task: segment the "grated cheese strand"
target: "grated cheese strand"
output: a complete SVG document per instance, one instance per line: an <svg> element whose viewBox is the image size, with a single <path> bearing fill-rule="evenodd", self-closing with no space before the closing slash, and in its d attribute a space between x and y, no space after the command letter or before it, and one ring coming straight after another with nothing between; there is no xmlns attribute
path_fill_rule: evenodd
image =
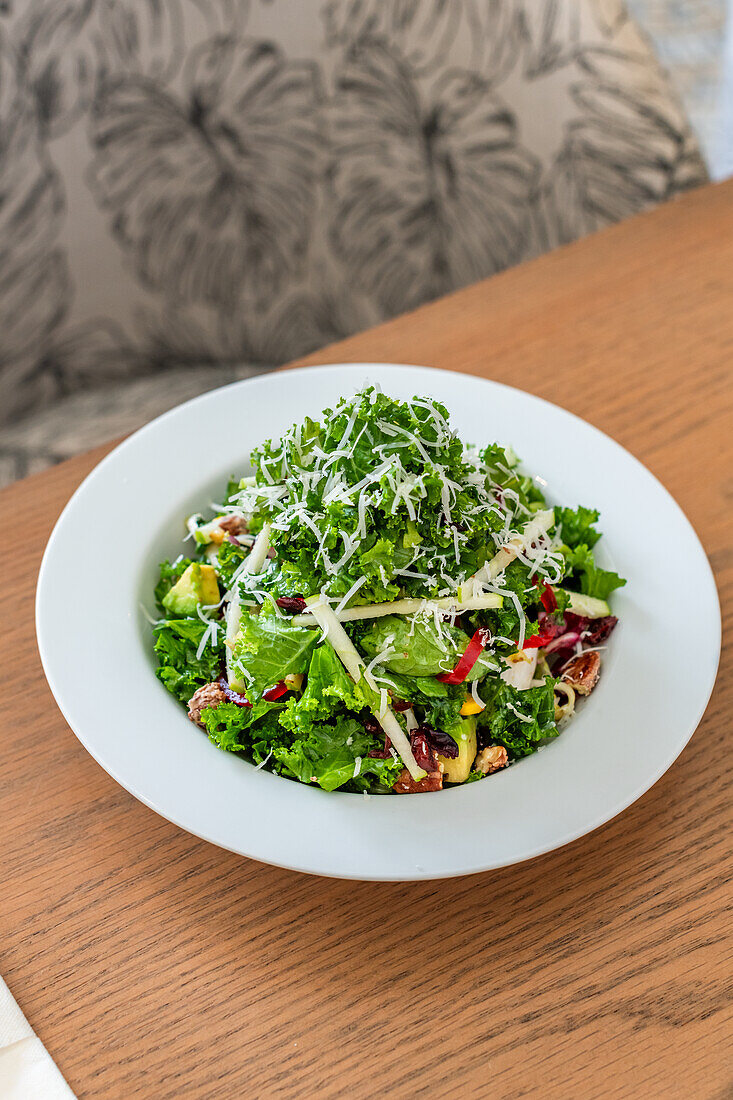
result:
<svg viewBox="0 0 733 1100"><path fill-rule="evenodd" d="M366 669L359 654L338 620L333 610L320 596L310 598L306 601L317 623L326 634L327 640L356 684L363 678L372 691L379 692L379 688L371 675ZM409 741L390 707L382 705L378 710L372 707L372 712L395 748L414 781L418 781L426 776L425 771L418 766L413 754Z"/></svg>
<svg viewBox="0 0 733 1100"><path fill-rule="evenodd" d="M533 542L546 534L548 530L554 523L554 510L550 509L536 513L534 519L527 523L520 534L510 539L505 546L472 577L463 584L468 585L471 581L477 586L493 580L508 567L517 556L521 552Z"/></svg>

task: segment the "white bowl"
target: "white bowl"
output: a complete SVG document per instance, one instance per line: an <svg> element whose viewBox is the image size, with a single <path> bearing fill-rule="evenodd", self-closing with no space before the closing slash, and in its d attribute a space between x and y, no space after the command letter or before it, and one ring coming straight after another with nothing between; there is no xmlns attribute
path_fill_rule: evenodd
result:
<svg viewBox="0 0 733 1100"><path fill-rule="evenodd" d="M559 847L607 822L641 796L671 765L698 725L713 687L720 649L720 614L714 581L703 549L684 514L654 476L610 438L568 412L525 393L488 381L433 369L382 364L348 364L277 373L227 386L188 402L147 425L108 455L79 487L56 524L44 555L37 590L37 633L42 662L57 703L80 741L110 775L153 810L195 835L254 859L315 874L371 880L428 879L466 874L512 864ZM628 585L613 596L613 610L622 619L605 653L600 684L561 736L536 754L482 782L419 797L331 794L270 774L214 747L155 678L150 629L139 605L150 606L159 561L180 553L183 517L220 497L228 475L246 473L250 448L308 414L313 416L369 381L398 397L426 394L444 401L463 440L512 444L528 471L546 478L550 500L572 506L584 504L601 509L601 560L628 578Z"/></svg>

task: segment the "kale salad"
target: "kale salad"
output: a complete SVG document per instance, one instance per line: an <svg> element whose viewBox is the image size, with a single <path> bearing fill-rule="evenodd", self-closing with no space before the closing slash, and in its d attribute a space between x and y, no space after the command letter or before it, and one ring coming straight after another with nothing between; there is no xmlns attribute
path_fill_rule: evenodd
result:
<svg viewBox="0 0 733 1100"><path fill-rule="evenodd" d="M602 649L617 622L607 600L625 580L595 564L598 513L589 507L549 507L543 494L544 480L525 474L511 449L497 444L466 446L451 428L445 406L424 396L397 401L371 386L255 449L249 457L254 474L231 481L210 514L187 517L184 554L161 565L153 630L158 677L216 746L287 778L323 788L365 794L420 793L484 779L555 739L599 677Z"/></svg>

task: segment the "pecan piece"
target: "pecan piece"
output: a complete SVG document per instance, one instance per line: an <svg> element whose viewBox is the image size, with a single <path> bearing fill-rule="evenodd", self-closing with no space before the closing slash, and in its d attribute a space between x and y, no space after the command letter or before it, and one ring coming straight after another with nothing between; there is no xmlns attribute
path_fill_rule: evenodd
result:
<svg viewBox="0 0 733 1100"><path fill-rule="evenodd" d="M495 745L491 745L481 750L477 755L474 764L476 770L485 774L491 774L507 766L508 764L508 756L507 751L503 746Z"/></svg>
<svg viewBox="0 0 733 1100"><path fill-rule="evenodd" d="M229 534L234 535L245 534L248 530L248 525L244 517L236 515L231 515L219 520L219 527Z"/></svg>
<svg viewBox="0 0 733 1100"><path fill-rule="evenodd" d="M418 781L413 780L406 767L401 772L392 788L397 793L420 793L432 791L437 791L442 789L443 776L442 771L438 770L431 772L425 777Z"/></svg>
<svg viewBox="0 0 733 1100"><path fill-rule="evenodd" d="M191 721L204 728L201 718L202 710L210 707L214 707L227 700L227 694L221 684L217 682L212 682L204 685L195 692L188 702L188 716Z"/></svg>
<svg viewBox="0 0 733 1100"><path fill-rule="evenodd" d="M569 685L578 693L582 695L588 695L598 682L600 671L600 654L595 651L586 651L571 659L562 670L561 681Z"/></svg>

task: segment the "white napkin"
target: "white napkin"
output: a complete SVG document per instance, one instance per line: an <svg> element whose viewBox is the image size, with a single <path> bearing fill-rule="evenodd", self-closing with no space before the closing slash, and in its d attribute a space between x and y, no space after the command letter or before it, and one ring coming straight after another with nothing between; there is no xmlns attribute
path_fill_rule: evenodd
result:
<svg viewBox="0 0 733 1100"><path fill-rule="evenodd" d="M36 1037L4 981L0 977L0 1097L4 1100L74 1100L74 1096L40 1040Z"/></svg>

